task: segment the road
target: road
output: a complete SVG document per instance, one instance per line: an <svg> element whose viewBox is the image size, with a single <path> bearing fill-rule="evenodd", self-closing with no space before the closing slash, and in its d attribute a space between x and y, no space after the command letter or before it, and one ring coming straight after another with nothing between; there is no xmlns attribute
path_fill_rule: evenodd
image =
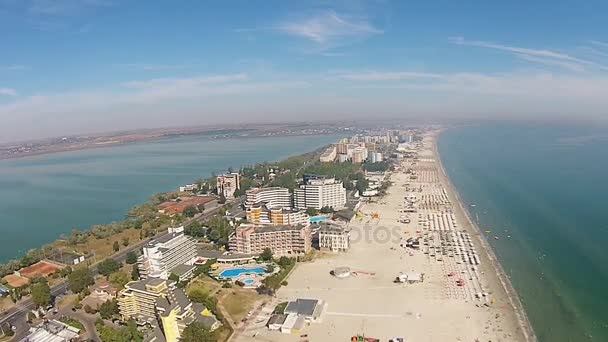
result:
<svg viewBox="0 0 608 342"><path fill-rule="evenodd" d="M13 307L4 312L0 318L0 324L7 322L11 323L24 322L29 311L35 308L35 304L28 296L20 301ZM140 249L147 243L153 239L161 237L167 234L167 232L162 232L151 238L145 239L135 244L129 246L117 252L111 256L115 260L122 263L126 260L126 255L130 252ZM183 224L186 225L194 221L203 221L209 217L216 214L223 205L219 205L216 207L210 209L202 214L198 215L191 219L185 221ZM67 292L68 288L66 281L60 283L51 287L51 294L53 297ZM17 337L25 333L19 329L13 339L15 341L21 340ZM93 264L90 268L92 274L97 274L97 265ZM228 201L225 205L233 203L233 201ZM19 328L20 328L21 324L14 324Z"/></svg>

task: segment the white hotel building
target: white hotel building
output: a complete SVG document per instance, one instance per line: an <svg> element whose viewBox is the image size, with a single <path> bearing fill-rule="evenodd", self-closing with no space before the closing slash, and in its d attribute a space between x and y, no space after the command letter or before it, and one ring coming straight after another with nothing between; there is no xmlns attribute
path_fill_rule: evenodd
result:
<svg viewBox="0 0 608 342"><path fill-rule="evenodd" d="M320 209L324 207L331 207L336 210L344 207L346 203L346 190L344 187L342 182L337 181L333 178L320 178L316 179L310 179L298 189L294 190L294 208L301 209L313 208Z"/></svg>
<svg viewBox="0 0 608 342"><path fill-rule="evenodd" d="M291 194L289 193L289 189L280 187L271 187L267 188L256 188L250 189L246 191L246 207L248 208L256 204L262 203L266 203L268 208L282 208L286 207L288 208L292 207Z"/></svg>
<svg viewBox="0 0 608 342"><path fill-rule="evenodd" d="M151 241L143 247L143 253L138 260L138 267L142 278L153 277L167 280L171 274L172 270L181 265L192 265L196 259L197 253L197 249L195 241L189 237L184 235L183 231L171 231L170 229L169 233Z"/></svg>

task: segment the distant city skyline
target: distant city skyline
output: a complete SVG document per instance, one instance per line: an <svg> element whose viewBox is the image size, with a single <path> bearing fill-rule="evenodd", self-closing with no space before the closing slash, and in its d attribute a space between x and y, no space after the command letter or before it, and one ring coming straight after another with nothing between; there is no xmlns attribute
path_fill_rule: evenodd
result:
<svg viewBox="0 0 608 342"><path fill-rule="evenodd" d="M403 1L231 1L214 2L184 1L143 2L128 0L0 0L0 141L15 141L55 136L135 129L244 122L276 122L381 118L454 119L575 119L608 121L608 30L605 24L608 3L564 1L465 3L446 1L407 3Z"/></svg>

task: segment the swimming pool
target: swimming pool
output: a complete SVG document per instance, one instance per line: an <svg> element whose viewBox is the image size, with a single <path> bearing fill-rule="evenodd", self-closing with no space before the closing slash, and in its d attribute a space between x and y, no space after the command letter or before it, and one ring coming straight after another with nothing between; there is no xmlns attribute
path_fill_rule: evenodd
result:
<svg viewBox="0 0 608 342"><path fill-rule="evenodd" d="M247 279L243 280L243 283L246 285L251 285L255 282L254 281L253 279Z"/></svg>
<svg viewBox="0 0 608 342"><path fill-rule="evenodd" d="M311 223L316 223L328 220L330 218L327 216L314 216L316 217L311 217L310 220Z"/></svg>
<svg viewBox="0 0 608 342"><path fill-rule="evenodd" d="M241 275L246 274L251 274L260 275L266 273L265 269L261 267L256 267L258 268L237 268L227 269L221 272L219 275L222 278L235 278Z"/></svg>

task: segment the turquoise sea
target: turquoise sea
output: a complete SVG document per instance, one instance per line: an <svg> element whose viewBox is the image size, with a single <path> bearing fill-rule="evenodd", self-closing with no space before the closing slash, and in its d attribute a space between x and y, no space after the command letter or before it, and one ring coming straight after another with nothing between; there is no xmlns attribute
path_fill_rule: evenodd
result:
<svg viewBox="0 0 608 342"><path fill-rule="evenodd" d="M267 161L273 161L308 152L338 140L344 136L337 135L320 136L270 137L214 139L207 136L191 136L96 149L60 153L0 161L0 262L20 256L30 249L55 240L63 233L69 233L74 229L85 229L94 224L107 223L123 219L130 208L149 199L155 193L173 190L181 185L224 171L229 167L238 168L244 165Z"/></svg>
<svg viewBox="0 0 608 342"><path fill-rule="evenodd" d="M482 230L492 230L489 240L521 298L539 341L608 341L608 193L608 126L518 124L485 124L449 129L439 137L439 150L446 170L474 218L478 219Z"/></svg>

